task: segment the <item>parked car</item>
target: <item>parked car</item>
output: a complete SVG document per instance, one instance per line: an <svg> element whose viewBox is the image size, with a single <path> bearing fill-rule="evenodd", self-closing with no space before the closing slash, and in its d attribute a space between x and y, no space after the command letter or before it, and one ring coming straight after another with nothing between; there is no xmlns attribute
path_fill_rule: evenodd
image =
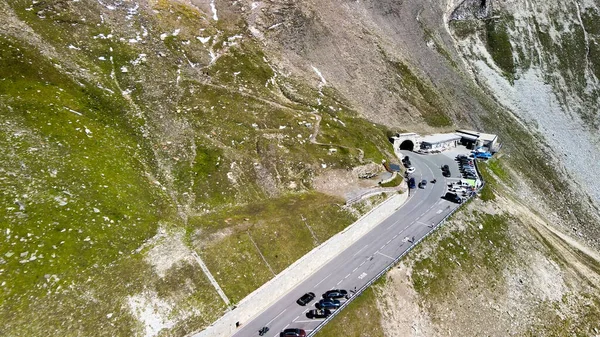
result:
<svg viewBox="0 0 600 337"><path fill-rule="evenodd" d="M280 334L280 337L306 337L306 333L305 330L296 328L290 328L292 329L287 329L283 330Z"/></svg>
<svg viewBox="0 0 600 337"><path fill-rule="evenodd" d="M310 319L326 318L327 317L332 314L331 310L327 309L320 310L318 309L311 309L306 313L306 317Z"/></svg>
<svg viewBox="0 0 600 337"><path fill-rule="evenodd" d="M408 182L408 185L410 189L414 189L416 186L415 179L411 177Z"/></svg>
<svg viewBox="0 0 600 337"><path fill-rule="evenodd" d="M419 188L425 188L426 184L427 186L427 182L426 180L422 180L419 184L419 186L418 184Z"/></svg>
<svg viewBox="0 0 600 337"><path fill-rule="evenodd" d="M296 303L302 306L304 306L310 302L315 298L315 294L311 292L305 294L296 301Z"/></svg>
<svg viewBox="0 0 600 337"><path fill-rule="evenodd" d="M408 167L406 171L406 172L410 174L414 173L416 169L414 168L416 167Z"/></svg>
<svg viewBox="0 0 600 337"><path fill-rule="evenodd" d="M442 174L444 177L450 177L451 175L451 174L450 170L445 170L447 171L443 171Z"/></svg>
<svg viewBox="0 0 600 337"><path fill-rule="evenodd" d="M461 204L463 200L462 199L457 193L447 192L444 197L444 199L460 204Z"/></svg>
<svg viewBox="0 0 600 337"><path fill-rule="evenodd" d="M342 289L335 289L333 290L329 290L322 294L322 297L325 299L330 299L345 298L348 293L346 290Z"/></svg>
<svg viewBox="0 0 600 337"><path fill-rule="evenodd" d="M475 158L488 159L492 157L492 154L488 152L476 152L473 154Z"/></svg>
<svg viewBox="0 0 600 337"><path fill-rule="evenodd" d="M321 299L320 301L315 304L318 310L319 309L336 309L340 307L341 303L339 300L331 299Z"/></svg>

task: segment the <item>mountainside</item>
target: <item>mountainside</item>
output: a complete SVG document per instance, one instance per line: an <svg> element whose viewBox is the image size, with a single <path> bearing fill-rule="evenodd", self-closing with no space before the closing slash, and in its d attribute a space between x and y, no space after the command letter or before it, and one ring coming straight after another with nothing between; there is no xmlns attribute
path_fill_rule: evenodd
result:
<svg viewBox="0 0 600 337"><path fill-rule="evenodd" d="M563 300L561 320L598 313L598 262L594 260L600 245L599 215L600 183L592 176L599 172L600 6L594 1L399 1L228 1L222 0L160 1L48 1L6 0L0 2L0 178L0 334L4 336L159 336L181 336L203 329L240 300L316 246L343 229L382 198L345 206L343 200L377 187L377 179L357 179L366 173L384 176L383 160L398 162L388 138L393 131L438 132L464 127L498 133L503 146L497 167L490 163L488 192L498 199L476 202L488 215L474 214L473 205L457 218L482 223L497 213L511 214L497 238L513 245L493 257L505 267L482 266L483 276L517 280L510 268L531 268L538 279L570 271L562 280L561 299L549 291L527 295L531 301L547 301L542 311ZM431 240L405 264L411 274L444 282L446 274L424 273L422 257L447 243ZM427 297L430 289L416 287L412 309L419 311L469 298ZM516 256L552 251L559 241L562 253L579 258L533 259L520 265ZM537 233L525 218L534 213L550 229ZM468 310L455 332L469 335ZM527 321L510 333L537 332ZM386 315L386 336L400 318ZM482 303L495 295L491 291L478 294ZM454 233L458 224L446 228L440 237ZM592 336L595 327L591 322L583 333ZM503 301L496 306L501 311L510 305ZM375 302L394 308L379 297ZM491 332L484 326L474 334ZM468 284L468 273L458 268ZM475 312L479 303L468 303Z"/></svg>

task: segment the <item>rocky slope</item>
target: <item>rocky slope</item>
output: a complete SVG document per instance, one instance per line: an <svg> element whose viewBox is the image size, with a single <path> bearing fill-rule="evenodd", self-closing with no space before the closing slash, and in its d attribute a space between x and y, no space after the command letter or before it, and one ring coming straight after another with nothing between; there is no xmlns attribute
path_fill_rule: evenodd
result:
<svg viewBox="0 0 600 337"><path fill-rule="evenodd" d="M345 208L339 192L331 189L338 179L345 189L366 188L367 182L348 183L348 172L375 171L383 159L394 159L386 134L392 129L426 132L466 127L498 132L504 145L504 166L511 169L512 188L495 188L544 215L543 220L598 249L598 184L586 177L600 171L594 158L598 157L598 6L592 2L527 1L523 3L494 1L455 3L451 1L228 1L222 0L160 1L44 1L12 0L0 2L0 148L4 155L0 168L1 211L0 272L0 331L4 335L168 335L179 336L202 329L223 312L309 250L353 221L364 207ZM228 299L222 300L202 267L210 271ZM531 248L518 239L513 244L525 255ZM299 243L295 248L281 243L292 240ZM574 277L567 284L585 283ZM532 237L541 242L547 235Z"/></svg>

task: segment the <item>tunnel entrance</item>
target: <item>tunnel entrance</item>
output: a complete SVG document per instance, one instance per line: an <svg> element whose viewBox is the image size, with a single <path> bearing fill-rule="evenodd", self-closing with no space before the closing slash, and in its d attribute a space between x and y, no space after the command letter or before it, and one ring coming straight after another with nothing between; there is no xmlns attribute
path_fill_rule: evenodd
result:
<svg viewBox="0 0 600 337"><path fill-rule="evenodd" d="M400 145L400 150L404 150L413 151L414 149L414 143L410 140L404 140Z"/></svg>

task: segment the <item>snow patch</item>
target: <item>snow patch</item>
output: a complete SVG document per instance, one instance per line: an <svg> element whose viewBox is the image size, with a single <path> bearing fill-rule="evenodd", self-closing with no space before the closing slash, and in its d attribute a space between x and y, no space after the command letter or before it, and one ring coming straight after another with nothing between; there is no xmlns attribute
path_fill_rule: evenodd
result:
<svg viewBox="0 0 600 337"><path fill-rule="evenodd" d="M203 44L207 44L205 43L209 42L212 37L208 36L210 37L202 37L199 36L195 38L197 39Z"/></svg>
<svg viewBox="0 0 600 337"><path fill-rule="evenodd" d="M326 85L327 83L324 77L320 71L319 70L319 69L314 66L311 66L312 68L315 72L320 78L322 85Z"/></svg>
<svg viewBox="0 0 600 337"><path fill-rule="evenodd" d="M215 4L215 0L211 0L210 5L211 10L213 14L213 20L218 21L217 10Z"/></svg>

